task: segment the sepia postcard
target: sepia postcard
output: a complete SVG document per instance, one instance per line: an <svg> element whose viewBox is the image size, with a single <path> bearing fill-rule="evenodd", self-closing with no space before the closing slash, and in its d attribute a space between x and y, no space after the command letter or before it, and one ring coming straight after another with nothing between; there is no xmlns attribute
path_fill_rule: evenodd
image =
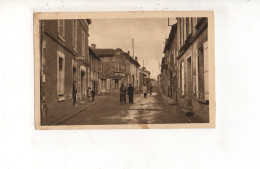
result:
<svg viewBox="0 0 260 169"><path fill-rule="evenodd" d="M34 13L34 48L35 70L35 123L36 129L156 129L179 128L214 128L216 113L215 90L215 70L214 13L210 11L196 12L96 12L90 13L86 12L72 13Z"/></svg>

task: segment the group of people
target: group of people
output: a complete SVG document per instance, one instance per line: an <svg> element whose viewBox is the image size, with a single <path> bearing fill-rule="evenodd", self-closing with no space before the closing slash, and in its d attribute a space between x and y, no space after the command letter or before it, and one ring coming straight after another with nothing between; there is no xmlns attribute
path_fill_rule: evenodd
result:
<svg viewBox="0 0 260 169"><path fill-rule="evenodd" d="M123 104L123 103L126 104L126 94L128 94L129 98L129 103L133 104L133 102L134 88L130 83L129 86L126 90L126 88L122 82L120 89L120 103Z"/></svg>
<svg viewBox="0 0 260 169"><path fill-rule="evenodd" d="M126 104L126 95L130 96L129 97L129 103L132 104L133 104L133 102L134 88L130 83L127 89L126 88L122 82L120 89L120 103L123 104L123 103ZM144 84L142 88L145 99L147 96L147 92L148 90L146 84ZM152 95L152 88L153 88L152 84L150 84L149 91L150 91L150 95Z"/></svg>
<svg viewBox="0 0 260 169"><path fill-rule="evenodd" d="M76 102L77 94L77 90L76 81L73 81L73 88L72 92L73 98L73 105L76 106L77 106ZM92 91L90 87L88 87L87 94L89 100L91 96L92 100L93 103L95 98L96 93L94 89Z"/></svg>

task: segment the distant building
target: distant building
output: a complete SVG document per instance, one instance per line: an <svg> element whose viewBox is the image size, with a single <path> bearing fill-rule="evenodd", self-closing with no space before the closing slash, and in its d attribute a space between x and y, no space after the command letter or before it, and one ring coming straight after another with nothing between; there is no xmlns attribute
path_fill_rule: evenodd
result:
<svg viewBox="0 0 260 169"><path fill-rule="evenodd" d="M41 31L40 35L41 59L40 78L41 90L41 121L42 125L48 125L53 124L54 121L65 115L73 110L73 105L74 101L78 105L83 104L87 102L88 70L89 52L88 48L89 24L91 24L91 20L87 19L87 20L82 19L78 20L62 20L42 20L40 23ZM76 97L73 97L73 83L76 83L77 93Z"/></svg>
<svg viewBox="0 0 260 169"><path fill-rule="evenodd" d="M92 91L94 89L96 93L98 93L98 89L99 75L99 66L101 63L102 65L101 60L95 53L92 48L95 48L95 46L91 46L93 47L89 47L89 65L88 69L89 71L89 75L88 79L89 79L88 87L90 87Z"/></svg>
<svg viewBox="0 0 260 169"><path fill-rule="evenodd" d="M140 84L139 79L139 69L140 65L138 62L137 57L134 58L129 55L129 51L128 53L124 52L121 48L115 49L102 49L96 48L94 49L93 49L97 56L101 58L101 62L99 74L100 85L99 88L99 94L118 93L120 87L122 83L127 86L131 83L136 89L138 89Z"/></svg>
<svg viewBox="0 0 260 169"><path fill-rule="evenodd" d="M163 62L162 60L163 65L162 65L164 77L164 83L166 84L164 87L165 95L166 95L177 101L177 57L178 52L177 39L177 24L173 24L175 25L172 25L170 33L168 39L167 39L165 44L164 51L163 51L165 55Z"/></svg>
<svg viewBox="0 0 260 169"><path fill-rule="evenodd" d="M143 68L139 69L139 72L140 76L139 74L140 79L140 83L141 85L145 84L148 85L148 80L146 79L150 79L150 73L151 75L150 71L146 70L146 67L141 67Z"/></svg>

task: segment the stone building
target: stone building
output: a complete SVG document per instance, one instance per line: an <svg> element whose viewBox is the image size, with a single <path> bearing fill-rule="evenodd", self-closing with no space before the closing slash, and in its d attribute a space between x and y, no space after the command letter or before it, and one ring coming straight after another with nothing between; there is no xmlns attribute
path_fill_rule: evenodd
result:
<svg viewBox="0 0 260 169"><path fill-rule="evenodd" d="M140 85L146 84L147 85L148 85L150 77L150 73L151 75L150 71L147 70L146 67L142 67L140 70L139 68L139 72L140 76L139 74L140 78ZM140 89L142 89L141 87Z"/></svg>
<svg viewBox="0 0 260 169"><path fill-rule="evenodd" d="M162 59L162 65L160 78L160 82L165 95L171 97L176 100L184 113L191 115L194 120L198 122L209 122L209 90L208 67L208 22L207 18L197 18L195 17L191 18L185 17L187 18L177 18L177 25L173 25L165 46L164 51L165 56Z"/></svg>
<svg viewBox="0 0 260 169"><path fill-rule="evenodd" d="M40 73L41 109L41 121L42 125L51 125L67 113L73 111L74 107L74 101L78 105L86 103L87 99L88 70L89 52L88 48L89 24L92 24L90 19L85 20L44 20L40 21L40 41L41 53L40 57L41 65ZM77 92L77 96L73 98L73 83L76 83Z"/></svg>
<svg viewBox="0 0 260 169"><path fill-rule="evenodd" d="M89 72L89 78L88 78L89 80L88 87L92 88L90 89L92 90L94 89L96 93L98 93L98 89L99 75L99 65L101 64L101 60L95 53L92 48L94 48L96 47L92 45L92 47L89 47L89 68L88 66Z"/></svg>
<svg viewBox="0 0 260 169"><path fill-rule="evenodd" d="M164 75L164 84L168 84L164 86L165 95L166 95L171 98L175 101L177 100L177 61L176 57L178 53L177 44L177 24L173 24L175 25L172 25L170 33L168 39L166 39L166 41L163 53L165 54L164 59L163 61L162 59L162 67Z"/></svg>
<svg viewBox="0 0 260 169"><path fill-rule="evenodd" d="M119 93L119 89L121 84L122 83L127 86L131 83L135 88L136 89L138 89L140 84L139 79L139 69L140 65L138 61L136 56L135 59L129 55L129 52L125 52L121 49L120 48L116 49L104 49L96 48L94 49L93 49L97 56L101 57L101 61L99 75L99 94Z"/></svg>
<svg viewBox="0 0 260 169"><path fill-rule="evenodd" d="M179 104L183 106L185 112L190 112L193 114L193 118L200 122L209 122L209 90L208 67L208 18L197 18L177 18L178 34L179 39L178 43L179 47L179 54L177 58L179 67L178 68L178 100Z"/></svg>

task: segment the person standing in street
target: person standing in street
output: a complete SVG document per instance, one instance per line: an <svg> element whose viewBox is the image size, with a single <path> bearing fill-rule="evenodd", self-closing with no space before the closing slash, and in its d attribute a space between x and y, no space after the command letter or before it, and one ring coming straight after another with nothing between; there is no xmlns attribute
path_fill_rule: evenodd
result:
<svg viewBox="0 0 260 169"><path fill-rule="evenodd" d="M76 101L77 92L76 81L73 81L73 106L77 106Z"/></svg>
<svg viewBox="0 0 260 169"><path fill-rule="evenodd" d="M144 97L147 97L147 87L144 83L143 85L143 89L142 87L143 91Z"/></svg>
<svg viewBox="0 0 260 169"><path fill-rule="evenodd" d="M120 102L122 105L123 101L126 105L126 89L123 83L122 82L120 89Z"/></svg>
<svg viewBox="0 0 260 169"><path fill-rule="evenodd" d="M95 96L95 92L94 88L91 92L92 102L94 102Z"/></svg>
<svg viewBox="0 0 260 169"><path fill-rule="evenodd" d="M87 92L88 100L90 100L91 94L91 88L89 86Z"/></svg>
<svg viewBox="0 0 260 169"><path fill-rule="evenodd" d="M129 86L127 90L127 91L129 98L129 103L133 103L134 87L130 84L129 85Z"/></svg>
<svg viewBox="0 0 260 169"><path fill-rule="evenodd" d="M150 87L150 95L152 95L152 90L153 86L151 82Z"/></svg>

